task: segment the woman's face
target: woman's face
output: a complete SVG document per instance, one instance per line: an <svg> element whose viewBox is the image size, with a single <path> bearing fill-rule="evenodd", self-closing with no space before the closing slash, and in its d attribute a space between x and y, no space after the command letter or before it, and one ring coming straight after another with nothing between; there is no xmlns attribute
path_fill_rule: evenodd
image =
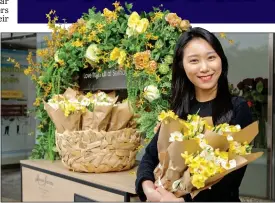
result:
<svg viewBox="0 0 275 203"><path fill-rule="evenodd" d="M222 64L221 59L209 43L203 39L199 38L195 38L188 43L184 49L183 64L186 74L189 79L194 85L197 88L204 90L208 90L216 87L220 76L222 71Z"/></svg>

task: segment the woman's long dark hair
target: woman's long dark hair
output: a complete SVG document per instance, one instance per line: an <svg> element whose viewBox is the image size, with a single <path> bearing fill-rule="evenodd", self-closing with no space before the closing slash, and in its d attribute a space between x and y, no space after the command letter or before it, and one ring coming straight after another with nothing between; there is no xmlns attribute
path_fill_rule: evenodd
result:
<svg viewBox="0 0 275 203"><path fill-rule="evenodd" d="M214 49L221 59L222 63L222 70L221 75L218 80L218 85L216 98L212 101L212 117L214 124L217 124L225 122L229 123L232 117L232 106L231 95L229 89L227 76L228 72L228 62L221 45L219 41L215 35L206 30L202 28L191 28L182 34L179 39L176 46L173 62L172 79L172 91L171 108L176 114L182 118L186 118L188 113L190 112L191 104L190 106L191 100L195 98L195 90L194 86L188 78L184 69L183 64L184 48L192 39L197 38L201 38L207 41Z"/></svg>

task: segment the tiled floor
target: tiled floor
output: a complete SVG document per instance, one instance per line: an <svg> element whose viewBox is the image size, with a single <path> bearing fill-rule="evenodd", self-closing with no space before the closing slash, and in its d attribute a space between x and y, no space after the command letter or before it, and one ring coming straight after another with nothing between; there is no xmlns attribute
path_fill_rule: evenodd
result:
<svg viewBox="0 0 275 203"><path fill-rule="evenodd" d="M2 202L20 202L21 200L21 179L20 168L15 168L13 169L2 169L1 180L2 178L2 185L1 183L2 189L2 193L1 198L2 196ZM268 200L258 199L257 198L241 197L241 200L244 202L269 202Z"/></svg>

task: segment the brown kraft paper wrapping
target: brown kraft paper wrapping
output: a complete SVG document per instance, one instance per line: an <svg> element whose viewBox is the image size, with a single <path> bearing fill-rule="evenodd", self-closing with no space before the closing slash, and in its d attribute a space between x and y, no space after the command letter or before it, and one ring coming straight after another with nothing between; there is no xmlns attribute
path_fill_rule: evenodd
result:
<svg viewBox="0 0 275 203"><path fill-rule="evenodd" d="M55 110L48 104L44 101L44 106L46 111L53 122L56 128L56 130L58 133L62 133L67 130L68 131L76 131L80 130L80 127L81 113L76 113L72 114L67 117L65 116L63 111L60 109Z"/></svg>
<svg viewBox="0 0 275 203"><path fill-rule="evenodd" d="M168 124L162 123L161 126L158 142L159 164L154 171L156 182L155 181L156 186L160 186L174 193L178 198L186 194L191 193L192 199L201 191L209 188L213 185L220 181L224 176L246 165L262 156L263 152L254 153L243 156L237 156L233 154L231 156L236 159L236 167L223 173L215 175L207 180L204 188L197 189L191 184L192 179L191 175L188 168L187 168L181 155L185 151L189 152L189 154L193 152L200 151L199 144L194 141L196 140L185 140L181 142L177 141L169 142L170 133L176 131L180 131L185 130L183 126L177 121L170 119ZM255 122L243 129L239 132L234 133L230 133L235 141L243 142L247 141L249 143L253 140L258 133L258 122ZM227 150L229 146L226 136L221 136L214 132L205 132L205 138L210 146L212 146L214 149L219 148L223 151ZM206 117L202 119L207 120L208 124L212 126L212 117ZM177 189L173 190L173 183L177 183L178 187Z"/></svg>
<svg viewBox="0 0 275 203"><path fill-rule="evenodd" d="M128 102L123 102L125 103L118 104L112 107L111 117L107 131L112 131L119 130L126 127L126 126L133 116L133 113Z"/></svg>
<svg viewBox="0 0 275 203"><path fill-rule="evenodd" d="M83 115L82 118L82 130L87 130L91 129L99 131L103 130L106 131L107 127L111 117L111 113L113 106L116 102L118 98L119 97L116 97L113 102L113 103L107 106L101 106L95 105L94 108L93 112L87 110Z"/></svg>
<svg viewBox="0 0 275 203"><path fill-rule="evenodd" d="M64 97L69 100L71 99L75 99L76 98L78 93L76 92L78 91L76 91L71 88L67 88L67 89L63 94Z"/></svg>

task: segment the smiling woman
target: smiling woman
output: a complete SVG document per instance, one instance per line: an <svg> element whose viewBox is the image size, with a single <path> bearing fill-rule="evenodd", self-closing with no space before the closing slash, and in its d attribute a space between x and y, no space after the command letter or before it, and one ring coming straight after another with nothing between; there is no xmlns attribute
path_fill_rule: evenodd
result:
<svg viewBox="0 0 275 203"><path fill-rule="evenodd" d="M186 119L188 114L197 114L202 117L206 117L211 116L214 124L228 123L231 125L239 124L242 129L252 123L252 117L248 106L244 99L240 97L232 97L229 90L227 75L228 71L228 62L222 47L215 35L202 28L191 28L181 35L178 40L175 51L172 69L172 88L171 109L181 118ZM243 167L233 172L220 180L220 182L212 186L210 190L201 191L193 200L189 194L179 198L171 193L155 186L154 183L155 179L153 172L160 160L158 158L160 142L159 130L145 149L145 153L138 168L136 184L136 188L141 200L158 201L182 201L183 197L185 201L193 201L214 202L229 201L236 202L240 201L239 196L239 187L247 167Z"/></svg>

